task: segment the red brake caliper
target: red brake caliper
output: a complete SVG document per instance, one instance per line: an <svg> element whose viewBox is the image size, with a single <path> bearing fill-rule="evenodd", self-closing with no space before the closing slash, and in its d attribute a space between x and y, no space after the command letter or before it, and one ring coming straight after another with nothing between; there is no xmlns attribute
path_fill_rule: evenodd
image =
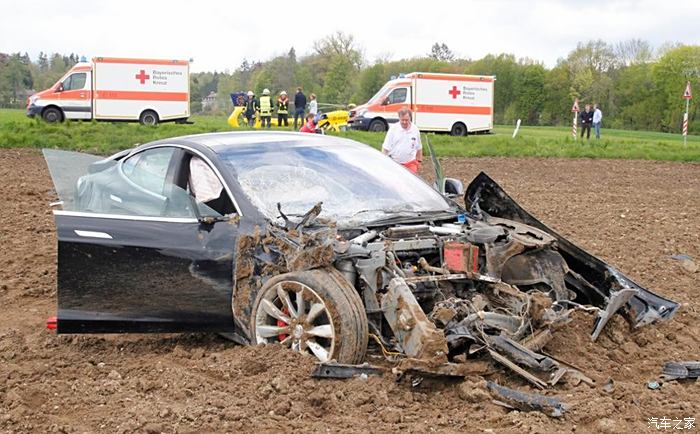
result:
<svg viewBox="0 0 700 434"><path fill-rule="evenodd" d="M279 319L277 321L277 326L280 327L284 327L288 325L287 323ZM286 334L279 334L278 337L279 341L281 342L288 337L287 336ZM285 315L289 315L288 309L286 307L282 309L282 311Z"/></svg>

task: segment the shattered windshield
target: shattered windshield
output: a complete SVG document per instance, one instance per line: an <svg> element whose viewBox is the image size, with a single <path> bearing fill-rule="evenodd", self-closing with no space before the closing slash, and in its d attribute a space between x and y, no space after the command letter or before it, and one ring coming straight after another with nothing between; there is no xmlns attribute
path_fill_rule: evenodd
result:
<svg viewBox="0 0 700 434"><path fill-rule="evenodd" d="M342 224L355 224L386 217L392 214L445 211L450 210L450 204L438 193L421 180L380 153L364 145L344 141L330 146L305 146L301 143L281 148L267 145L228 149L221 156L232 167L244 192L256 206L269 218L275 220L279 215L276 203L281 203L282 211L288 215L302 215L319 202L323 202L321 216L331 218Z"/></svg>

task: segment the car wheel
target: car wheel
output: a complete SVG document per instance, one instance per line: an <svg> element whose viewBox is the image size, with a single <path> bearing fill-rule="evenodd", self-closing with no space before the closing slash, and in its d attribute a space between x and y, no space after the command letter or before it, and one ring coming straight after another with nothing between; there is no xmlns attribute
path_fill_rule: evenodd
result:
<svg viewBox="0 0 700 434"><path fill-rule="evenodd" d="M157 113L151 110L147 110L140 114L139 121L142 125L147 125L151 126L156 125L158 124L159 120Z"/></svg>
<svg viewBox="0 0 700 434"><path fill-rule="evenodd" d="M383 120L379 119L375 119L371 121L369 125L368 130L374 132L383 132L387 131L387 126L386 124Z"/></svg>
<svg viewBox="0 0 700 434"><path fill-rule="evenodd" d="M451 129L451 135L454 136L465 136L467 133L467 128L464 123L458 122L453 125Z"/></svg>
<svg viewBox="0 0 700 434"><path fill-rule="evenodd" d="M53 107L49 107L44 110L42 114L42 118L49 123L53 123L62 122L63 118L62 112L58 109Z"/></svg>
<svg viewBox="0 0 700 434"><path fill-rule="evenodd" d="M310 354L322 362L334 360L340 363L356 364L362 362L366 352L368 337L368 324L363 304L355 288L351 285L333 268L282 274L271 279L262 287L251 310L251 343L256 344L279 343L295 351Z"/></svg>

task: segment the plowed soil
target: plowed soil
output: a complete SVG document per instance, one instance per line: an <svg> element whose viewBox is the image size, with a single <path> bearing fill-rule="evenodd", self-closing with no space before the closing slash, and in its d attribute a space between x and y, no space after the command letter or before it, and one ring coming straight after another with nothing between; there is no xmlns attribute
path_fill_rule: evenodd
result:
<svg viewBox="0 0 700 434"><path fill-rule="evenodd" d="M656 162L549 159L444 159L444 172L467 183L481 170L490 174L527 210L583 248L618 267L641 285L683 304L676 317L667 323L632 331L620 317L611 322L595 344L589 340L593 316L582 313L546 347L545 352L577 366L596 381L596 386L560 384L545 392L572 405L562 418L556 420L538 412L519 412L495 405L477 378L464 381L427 380L415 388L407 381L396 382L391 376L346 380L313 380L309 376L314 364L309 358L274 347L240 347L214 335L107 335L59 336L45 329L45 320L56 312L56 236L48 204L56 199L41 153L31 150L1 150L0 155L0 242L0 432L398 432L657 432L648 419L666 417L669 421L700 417L700 382L664 382L658 390L649 389L648 382L658 379L665 360L700 360L700 273L670 256L686 253L700 265L700 165ZM525 391L532 390L523 380L496 367L496 378L507 385Z"/></svg>

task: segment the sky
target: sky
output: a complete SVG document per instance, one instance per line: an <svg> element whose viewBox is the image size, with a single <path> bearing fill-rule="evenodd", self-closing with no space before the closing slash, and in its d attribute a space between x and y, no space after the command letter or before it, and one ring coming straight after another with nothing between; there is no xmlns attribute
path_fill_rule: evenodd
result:
<svg viewBox="0 0 700 434"><path fill-rule="evenodd" d="M542 0L536 1L496 0L430 1L410 0L385 2L378 0L266 1L102 0L26 0L21 2L0 0L0 4L5 3L0 19L0 53L27 52L34 60L40 52L74 53L89 58L94 56L183 59L193 59L192 72L235 70L243 60L263 61L287 52L293 46L298 56L313 53L313 42L338 31L352 35L370 63L378 59L393 60L426 55L435 42L444 43L459 57L478 59L488 54L509 53L543 62L549 68L574 49L578 43L598 38L611 44L630 39L644 39L656 47L668 41L700 46L700 1L659 0Z"/></svg>

